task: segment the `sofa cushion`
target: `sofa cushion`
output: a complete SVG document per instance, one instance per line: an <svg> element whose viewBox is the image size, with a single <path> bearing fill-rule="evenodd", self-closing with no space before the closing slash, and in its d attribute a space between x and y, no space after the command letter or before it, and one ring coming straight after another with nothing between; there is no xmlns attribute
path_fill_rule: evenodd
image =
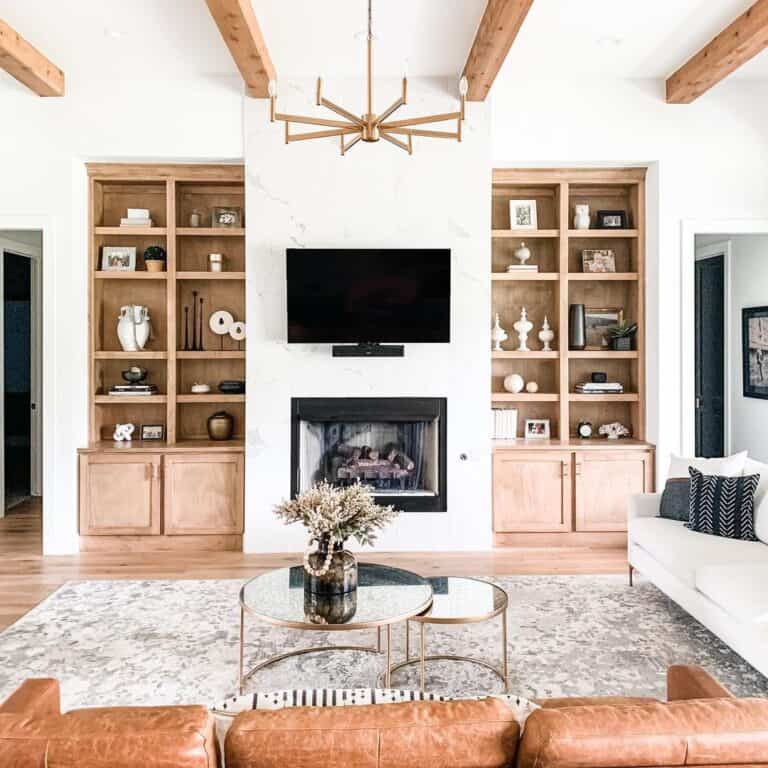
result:
<svg viewBox="0 0 768 768"><path fill-rule="evenodd" d="M729 614L738 620L747 623L760 623L768 625L768 564L749 564L743 565L733 564L731 565L706 565L699 568L696 573L696 588Z"/></svg>
<svg viewBox="0 0 768 768"><path fill-rule="evenodd" d="M760 481L755 492L754 509L754 524L755 534L758 539L768 545L768 464L756 461L748 458L744 467L744 474L760 474Z"/></svg>
<svg viewBox="0 0 768 768"><path fill-rule="evenodd" d="M669 478L666 483L662 495L659 510L659 516L666 519L688 522L690 515L690 478Z"/></svg>
<svg viewBox="0 0 768 768"><path fill-rule="evenodd" d="M455 768L499 768L512 764L515 757L520 730L513 713L504 702L489 698L475 701L423 702L349 708L306 708L245 712L236 717L226 738L226 763L229 768L315 768L319 765L354 766L358 768L423 768L434 765L443 765Z"/></svg>
<svg viewBox="0 0 768 768"><path fill-rule="evenodd" d="M681 766L768 765L768 699L712 699L613 707L609 706L576 707L538 710L530 716L519 749L518 768L614 768L618 766Z"/></svg>
<svg viewBox="0 0 768 768"><path fill-rule="evenodd" d="M718 458L703 458L697 457L687 458L672 454L667 478L689 478L688 468L692 467L705 474L725 476L739 476L743 474L748 452L744 451L726 457Z"/></svg>
<svg viewBox="0 0 768 768"><path fill-rule="evenodd" d="M12 714L0 714L0 765L18 768L83 768L135 768L138 764L145 768L172 766L176 768L217 768L217 750L212 717L205 707L198 706L182 707L135 707L76 710L60 716L33 718Z"/></svg>
<svg viewBox="0 0 768 768"><path fill-rule="evenodd" d="M748 475L737 477L727 477L715 475L706 475L692 467L689 470L691 478L690 495L690 519L688 524L691 529L703 533L721 537L749 541L757 541L754 531L754 495L760 479L760 475Z"/></svg>
<svg viewBox="0 0 768 768"><path fill-rule="evenodd" d="M761 543L712 536L689 530L683 522L657 518L634 518L629 520L629 537L631 542L642 549L689 587L696 588L696 572L699 568L710 565L719 565L757 563L768 564L768 547Z"/></svg>

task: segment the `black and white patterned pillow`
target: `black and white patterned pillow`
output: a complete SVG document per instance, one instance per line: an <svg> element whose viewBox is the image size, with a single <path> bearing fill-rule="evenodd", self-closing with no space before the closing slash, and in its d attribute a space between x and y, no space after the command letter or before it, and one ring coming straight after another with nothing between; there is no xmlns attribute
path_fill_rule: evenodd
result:
<svg viewBox="0 0 768 768"><path fill-rule="evenodd" d="M750 541L757 541L754 530L754 495L760 478L758 474L742 476L728 477L713 475L706 475L689 466L690 479L689 520L687 526L694 531L717 536Z"/></svg>

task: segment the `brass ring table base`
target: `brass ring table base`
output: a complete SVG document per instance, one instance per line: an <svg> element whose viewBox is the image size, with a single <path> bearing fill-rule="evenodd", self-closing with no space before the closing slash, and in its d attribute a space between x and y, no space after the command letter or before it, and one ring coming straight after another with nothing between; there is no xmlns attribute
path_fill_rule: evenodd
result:
<svg viewBox="0 0 768 768"><path fill-rule="evenodd" d="M503 684L505 693L509 693L508 681L503 671L499 669L489 662L481 659L459 655L441 654L425 656L423 662L436 661L456 661L474 664L484 667L493 673ZM398 663L391 668L390 674L394 673L404 668L418 664L421 665L422 661L419 657L414 657L412 659ZM425 686L422 678L420 689L423 694Z"/></svg>

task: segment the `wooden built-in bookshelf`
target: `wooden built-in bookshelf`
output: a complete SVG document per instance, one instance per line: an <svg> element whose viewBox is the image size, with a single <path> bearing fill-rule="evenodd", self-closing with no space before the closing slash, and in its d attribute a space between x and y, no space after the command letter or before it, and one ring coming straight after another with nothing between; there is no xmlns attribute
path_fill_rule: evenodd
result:
<svg viewBox="0 0 768 768"><path fill-rule="evenodd" d="M552 543L548 535L566 533L565 541L592 543L596 532L611 533L614 544L625 526L618 500L608 515L614 522L589 522L589 515L581 510L578 492L585 448L616 452L605 472L619 466L615 460L626 456L625 476L618 479L618 485L640 491L652 488L652 446L646 443L645 328L645 168L615 168L611 169L495 169L492 182L491 267L492 313L500 315L500 323L509 335L502 352L491 352L491 408L514 408L518 415L517 439L494 443L494 528L497 544ZM572 303L594 308L623 308L625 320L639 324L631 351L604 349L568 350L569 307ZM536 200L538 230L510 229L510 200ZM592 371L606 372L608 380L623 383L623 394L584 395L575 392L576 383L589 380ZM595 274L582 272L582 250L610 249L614 252L616 272ZM626 229L594 229L597 210L624 210L627 218ZM505 272L507 265L517 263L513 253L524 241L532 252L528 264L538 264L539 272ZM517 352L518 338L513 328L523 306L533 326L527 340L531 352ZM510 393L504 390L503 379L512 372L538 384L537 393ZM548 440L524 439L525 419L549 419L551 436ZM601 424L618 421L631 429L631 438L615 441L597 436ZM548 498L541 498L530 488L545 487L541 462L552 462L552 484L561 483ZM589 204L592 229L572 229L576 204ZM546 314L555 336L551 352L544 352L538 337ZM579 438L576 429L580 420L592 423L595 435L588 442ZM601 454L589 453L590 467Z"/></svg>
<svg viewBox="0 0 768 768"><path fill-rule="evenodd" d="M89 164L89 445L80 451L80 530L85 549L110 548L104 542L114 536L124 537L118 549L133 541L133 548L175 548L166 535L186 535L185 541L195 547L232 549L241 547L245 395L221 394L217 387L222 380L245 380L245 343L212 333L207 322L212 311L226 309L238 320L245 321L245 228L214 228L211 216L214 207L246 208L243 165L151 164ZM148 306L151 319L151 336L144 350L123 352L116 332L121 306L133 304ZM205 507L205 499L190 500L185 513L178 498L179 478L194 465L202 473L209 472L211 499L231 497L231 509ZM121 372L134 364L148 369L147 383L158 385L158 394L129 396L109 395L111 386L123 382ZM193 290L203 299L202 349L185 348L185 306L189 308L191 326ZM101 268L104 246L136 247L136 271L111 271ZM135 516L130 505L110 518L108 506L119 507L121 501L110 496L110 472L116 487L127 489L137 480L146 479L145 497L135 496ZM234 417L234 438L221 444L208 438L207 417L224 409ZM147 272L143 254L149 246L162 246L167 255L164 272ZM120 226L128 208L149 208L153 227ZM125 445L112 442L115 424L128 422L135 425L134 439ZM141 425L163 425L166 437L158 441L140 440ZM209 272L208 254L224 254L224 272ZM145 474L130 478L131 462L147 461ZM212 391L198 395L190 392L193 382L207 383ZM200 213L200 227L191 226L191 213ZM179 517L197 513L197 519Z"/></svg>

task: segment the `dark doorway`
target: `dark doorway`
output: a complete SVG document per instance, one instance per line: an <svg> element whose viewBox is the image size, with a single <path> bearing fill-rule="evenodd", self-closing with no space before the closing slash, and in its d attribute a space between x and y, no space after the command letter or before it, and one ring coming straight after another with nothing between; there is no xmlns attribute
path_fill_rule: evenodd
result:
<svg viewBox="0 0 768 768"><path fill-rule="evenodd" d="M696 398L695 439L696 456L707 457L722 457L725 452L725 338L725 299L724 295L725 265L724 254L708 258L700 259L695 262L695 394Z"/></svg>
<svg viewBox="0 0 768 768"><path fill-rule="evenodd" d="M3 260L4 280L4 407L5 429L5 508L11 509L31 495L32 480L31 469L31 456L32 440L30 412L32 405L31 388L31 288L31 259L5 251Z"/></svg>

